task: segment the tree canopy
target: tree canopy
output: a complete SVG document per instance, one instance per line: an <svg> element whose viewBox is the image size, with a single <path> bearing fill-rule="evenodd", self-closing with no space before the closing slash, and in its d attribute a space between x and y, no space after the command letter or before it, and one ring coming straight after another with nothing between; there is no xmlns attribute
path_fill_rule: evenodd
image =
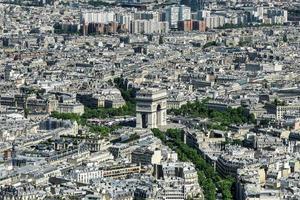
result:
<svg viewBox="0 0 300 200"><path fill-rule="evenodd" d="M213 167L209 164L200 156L196 150L190 147L183 142L184 131L180 129L169 129L165 132L163 132L158 129L152 129L153 134L157 137L165 144L176 151L180 160L183 161L191 161L195 166L198 173L198 177L199 185L203 188L205 199L212 200L216 200L216 189L219 189L222 194L223 199L228 200L233 199L233 194L232 189L234 185L234 179L230 177L222 178L218 173L214 171Z"/></svg>
<svg viewBox="0 0 300 200"><path fill-rule="evenodd" d="M209 126L211 129L226 130L227 127L232 124L234 124L255 123L255 120L254 115L250 114L249 115L245 109L241 107L235 108L229 108L223 111L219 111L211 109L209 109L205 101L199 102L201 101L196 101L194 102L189 102L185 105L181 106L181 108L177 109L172 109L168 112L171 114L184 116L189 117L195 117L207 118L211 119L212 123Z"/></svg>

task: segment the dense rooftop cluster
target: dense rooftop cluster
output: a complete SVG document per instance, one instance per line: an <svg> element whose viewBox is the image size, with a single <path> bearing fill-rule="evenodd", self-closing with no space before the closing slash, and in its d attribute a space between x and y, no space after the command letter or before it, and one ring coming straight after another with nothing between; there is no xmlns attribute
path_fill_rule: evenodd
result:
<svg viewBox="0 0 300 200"><path fill-rule="evenodd" d="M300 61L300 23L299 1L231 1L199 0L180 1L124 0L87 1L55 0L35 0L21 1L2 0L0 6L0 199L52 200L57 199L138 200L193 199L197 200L232 199L244 200L265 199L299 199L300 193L299 181L300 165L300 89L299 85Z"/></svg>

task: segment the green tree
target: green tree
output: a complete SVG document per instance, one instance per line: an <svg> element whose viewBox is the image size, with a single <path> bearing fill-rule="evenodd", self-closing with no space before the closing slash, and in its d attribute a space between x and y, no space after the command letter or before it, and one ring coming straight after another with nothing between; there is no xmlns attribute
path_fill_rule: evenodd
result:
<svg viewBox="0 0 300 200"><path fill-rule="evenodd" d="M206 42L208 43L204 44L202 48L205 49L212 46L217 46L217 45L216 41L212 41L210 42Z"/></svg>
<svg viewBox="0 0 300 200"><path fill-rule="evenodd" d="M164 39L162 35L160 35L159 38L159 44L162 45L164 43Z"/></svg>
<svg viewBox="0 0 300 200"><path fill-rule="evenodd" d="M188 102L187 103L187 104L182 106L178 109L172 109L167 112L171 114L178 116L179 115L188 117L192 117L197 118L195 117L207 118L211 119L210 125L209 123L207 127L211 129L226 130L229 125L234 124L255 123L255 118L253 114L249 114L245 109L241 107L237 108L229 108L223 111L208 109L207 102L207 100L201 102L197 101L193 102L194 103Z"/></svg>
<svg viewBox="0 0 300 200"><path fill-rule="evenodd" d="M220 190L224 199L233 199L232 188L234 184L234 179L230 178L231 177L222 178L218 173L214 171L213 167L209 164L199 155L197 151L189 146L183 142L183 136L184 132L180 129L169 129L165 132L163 132L158 129L152 129L153 134L158 138L166 145L175 150L178 154L179 159L182 161L191 161L195 165L198 175L199 185L203 188L205 199L209 199L213 200L216 199L216 187Z"/></svg>
<svg viewBox="0 0 300 200"><path fill-rule="evenodd" d="M288 42L287 34L284 34L283 37L283 42Z"/></svg>

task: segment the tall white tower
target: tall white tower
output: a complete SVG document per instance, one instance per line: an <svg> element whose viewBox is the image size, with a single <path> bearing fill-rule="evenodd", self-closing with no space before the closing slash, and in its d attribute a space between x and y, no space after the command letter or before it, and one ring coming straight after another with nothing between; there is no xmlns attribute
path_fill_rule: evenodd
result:
<svg viewBox="0 0 300 200"><path fill-rule="evenodd" d="M166 113L167 107L167 92L164 90L159 89L155 88L152 88L148 89L143 89L138 92L136 96L136 127L139 128L156 128L160 126L163 126L167 124L166 119L167 111Z"/></svg>

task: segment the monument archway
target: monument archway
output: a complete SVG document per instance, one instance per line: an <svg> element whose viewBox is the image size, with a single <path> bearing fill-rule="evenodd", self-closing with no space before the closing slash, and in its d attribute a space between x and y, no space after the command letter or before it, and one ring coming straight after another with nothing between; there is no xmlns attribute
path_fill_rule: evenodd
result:
<svg viewBox="0 0 300 200"><path fill-rule="evenodd" d="M167 94L165 90L161 90L156 88L152 88L150 89L144 89L139 91L136 96L136 127L139 128L157 128L157 127L166 125L166 120L167 98Z"/></svg>

